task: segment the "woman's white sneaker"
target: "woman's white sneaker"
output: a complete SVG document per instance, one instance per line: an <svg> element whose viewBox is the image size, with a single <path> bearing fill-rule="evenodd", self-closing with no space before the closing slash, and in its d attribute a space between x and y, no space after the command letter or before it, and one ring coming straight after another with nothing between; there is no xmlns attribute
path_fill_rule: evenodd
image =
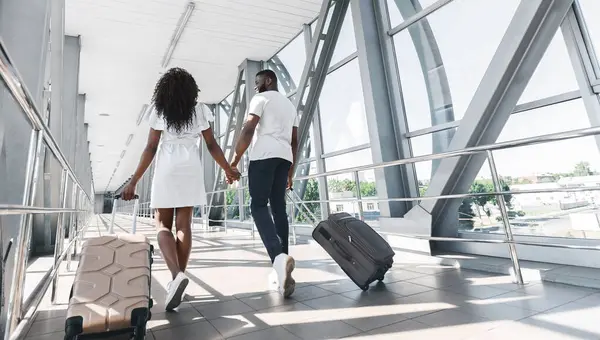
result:
<svg viewBox="0 0 600 340"><path fill-rule="evenodd" d="M167 286L166 309L168 311L174 310L176 308L181 304L184 291L190 281L184 273L180 272L173 281L169 282Z"/></svg>
<svg viewBox="0 0 600 340"><path fill-rule="evenodd" d="M295 288L295 281L292 277L291 274L295 267L295 260L290 256L283 253L278 255L275 259L273 264L273 268L277 274L278 292L287 298L294 292Z"/></svg>

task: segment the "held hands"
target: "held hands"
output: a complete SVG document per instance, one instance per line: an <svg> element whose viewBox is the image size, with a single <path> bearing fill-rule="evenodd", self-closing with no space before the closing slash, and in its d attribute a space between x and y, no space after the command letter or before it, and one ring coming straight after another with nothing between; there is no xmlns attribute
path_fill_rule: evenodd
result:
<svg viewBox="0 0 600 340"><path fill-rule="evenodd" d="M241 174L235 165L232 163L225 171L226 176L228 185L229 184L231 184L235 181L237 181L241 178Z"/></svg>

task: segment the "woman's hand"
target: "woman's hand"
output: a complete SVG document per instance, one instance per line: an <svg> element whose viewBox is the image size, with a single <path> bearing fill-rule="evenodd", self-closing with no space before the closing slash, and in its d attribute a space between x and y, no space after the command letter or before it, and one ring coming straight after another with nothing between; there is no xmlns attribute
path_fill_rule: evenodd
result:
<svg viewBox="0 0 600 340"><path fill-rule="evenodd" d="M123 191L121 196L123 200L128 201L134 199L135 196L136 186L137 183L130 181L126 186Z"/></svg>

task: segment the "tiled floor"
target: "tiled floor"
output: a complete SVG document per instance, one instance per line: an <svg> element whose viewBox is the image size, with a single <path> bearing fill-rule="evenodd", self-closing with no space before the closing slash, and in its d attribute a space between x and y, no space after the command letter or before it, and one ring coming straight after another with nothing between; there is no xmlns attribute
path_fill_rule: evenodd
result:
<svg viewBox="0 0 600 340"><path fill-rule="evenodd" d="M188 287L186 301L177 312L164 313L164 287L170 278L161 257L157 255L153 269L153 297L156 301L147 339L233 339L237 340L334 339L469 339L600 339L600 291L553 284L532 283L521 288L511 283L510 278L440 266L408 262L399 254L392 270L387 275L383 284L373 285L369 291L363 292L354 285L324 251L314 244L300 244L292 247L291 252L296 259L297 267L294 273L298 286L292 299L285 300L266 290L266 278L269 271L268 259L258 239L254 240L245 232L205 232L195 228L193 249L188 272L191 281ZM53 306L44 303L27 339L62 339L66 304L73 273L63 272L61 277L58 304ZM154 240L154 234L152 226L141 223L137 229ZM104 231L104 225L99 218L98 227L92 226L87 233L92 236ZM130 228L128 220L119 218L116 224L126 229Z"/></svg>

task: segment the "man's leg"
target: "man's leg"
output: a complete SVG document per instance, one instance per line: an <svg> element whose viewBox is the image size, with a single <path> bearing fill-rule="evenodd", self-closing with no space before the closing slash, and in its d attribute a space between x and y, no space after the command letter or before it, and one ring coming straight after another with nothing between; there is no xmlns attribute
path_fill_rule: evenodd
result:
<svg viewBox="0 0 600 340"><path fill-rule="evenodd" d="M282 251L281 241L279 240L273 220L268 208L268 202L270 197L275 167L274 168L272 159L251 161L248 168L249 190L251 198L251 213L260 236L272 262Z"/></svg>
<svg viewBox="0 0 600 340"><path fill-rule="evenodd" d="M282 252L289 255L288 245L289 243L289 223L287 214L286 203L287 178L291 163L282 159L275 169L273 184L271 191L270 202L271 209L277 233L281 241L282 248Z"/></svg>
<svg viewBox="0 0 600 340"><path fill-rule="evenodd" d="M288 255L289 231L289 224L287 218L285 193L287 185L287 175L291 164L287 161L282 159L278 159L274 167L274 177L271 190L270 203L277 234L282 246L282 253L275 258L274 265L274 269L277 274L278 291L286 297L290 296L295 291L295 282L291 274L295 267L295 262L293 258Z"/></svg>

